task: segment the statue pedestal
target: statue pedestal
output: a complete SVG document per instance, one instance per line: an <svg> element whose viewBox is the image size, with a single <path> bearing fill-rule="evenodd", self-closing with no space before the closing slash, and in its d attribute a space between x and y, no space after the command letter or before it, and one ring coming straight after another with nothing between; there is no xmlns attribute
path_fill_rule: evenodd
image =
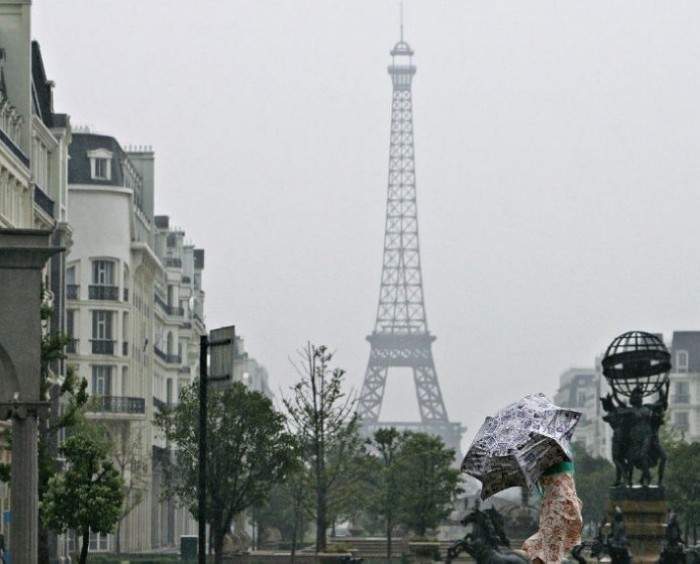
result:
<svg viewBox="0 0 700 564"><path fill-rule="evenodd" d="M652 486L644 487L640 486L624 487L618 486L610 488L609 499L606 511L609 523L613 522L615 507L619 507L623 513L626 532L634 562L657 562L664 537L668 515L668 506L664 486Z"/></svg>

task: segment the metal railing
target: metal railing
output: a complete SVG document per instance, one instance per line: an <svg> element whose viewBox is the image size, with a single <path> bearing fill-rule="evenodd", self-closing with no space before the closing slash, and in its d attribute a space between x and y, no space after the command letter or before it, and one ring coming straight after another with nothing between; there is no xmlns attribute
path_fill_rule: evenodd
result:
<svg viewBox="0 0 700 564"><path fill-rule="evenodd" d="M129 343L127 341L123 341L122 344L122 356L128 356L129 347Z"/></svg>
<svg viewBox="0 0 700 564"><path fill-rule="evenodd" d="M176 316L180 317L184 316L184 308L176 306L170 306L156 293L154 296L154 300L157 305L167 314L171 316Z"/></svg>
<svg viewBox="0 0 700 564"><path fill-rule="evenodd" d="M53 217L54 213L54 202L39 186L35 184L34 187L34 202L43 210L50 216Z"/></svg>
<svg viewBox="0 0 700 564"><path fill-rule="evenodd" d="M79 340L77 339L70 339L66 344L66 353L71 354L79 354Z"/></svg>
<svg viewBox="0 0 700 564"><path fill-rule="evenodd" d="M112 340L92 339L91 342L92 354L114 355L114 350L116 341Z"/></svg>
<svg viewBox="0 0 700 564"><path fill-rule="evenodd" d="M124 288L123 291L123 300L124 302L128 302L129 298L129 290L128 288Z"/></svg>
<svg viewBox="0 0 700 564"><path fill-rule="evenodd" d="M145 414L145 399L136 397L110 396L93 396L89 411L94 412L124 413L129 414Z"/></svg>
<svg viewBox="0 0 700 564"><path fill-rule="evenodd" d="M690 402L690 394L676 394L671 396L671 403L674 404L689 404Z"/></svg>
<svg viewBox="0 0 700 564"><path fill-rule="evenodd" d="M119 289L117 286L97 285L89 285L89 299L102 300L112 300L117 301L119 298Z"/></svg>
<svg viewBox="0 0 700 564"><path fill-rule="evenodd" d="M80 285L74 284L67 284L66 287L66 298L69 299L73 300L75 299L79 299L79 293Z"/></svg>
<svg viewBox="0 0 700 564"><path fill-rule="evenodd" d="M5 131L0 128L0 139L17 157L25 166L30 167L30 160L9 135Z"/></svg>
<svg viewBox="0 0 700 564"><path fill-rule="evenodd" d="M176 404L172 402L168 402L161 400L153 395L153 404L157 409L166 408L173 408Z"/></svg>
<svg viewBox="0 0 700 564"><path fill-rule="evenodd" d="M181 356L179 355L169 354L162 351L158 347L154 346L154 351L155 355L162 359L167 363L172 364L181 364Z"/></svg>
<svg viewBox="0 0 700 564"><path fill-rule="evenodd" d="M164 262L166 267L176 267L178 268L182 266L182 263L180 258L168 257L166 257Z"/></svg>

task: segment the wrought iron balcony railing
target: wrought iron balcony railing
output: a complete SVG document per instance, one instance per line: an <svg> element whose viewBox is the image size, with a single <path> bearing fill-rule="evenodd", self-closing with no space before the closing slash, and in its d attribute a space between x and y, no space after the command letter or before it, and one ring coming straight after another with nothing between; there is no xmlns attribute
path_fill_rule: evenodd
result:
<svg viewBox="0 0 700 564"><path fill-rule="evenodd" d="M158 348L159 347L154 346L154 351L155 355L162 359L167 363L172 364L181 364L181 355L169 354L164 352Z"/></svg>
<svg viewBox="0 0 700 564"><path fill-rule="evenodd" d="M671 396L671 403L674 404L689 404L690 402L690 394L676 394Z"/></svg>
<svg viewBox="0 0 700 564"><path fill-rule="evenodd" d="M79 354L79 340L77 339L71 339L67 342L66 347L66 353L71 354Z"/></svg>
<svg viewBox="0 0 700 564"><path fill-rule="evenodd" d="M76 300L74 299L79 299L79 293L80 285L74 284L67 284L66 287L66 298L69 299Z"/></svg>
<svg viewBox="0 0 700 564"><path fill-rule="evenodd" d="M112 300L116 301L119 300L119 289L117 286L97 285L89 285L89 299L102 300Z"/></svg>
<svg viewBox="0 0 700 564"><path fill-rule="evenodd" d="M114 355L115 345L116 341L112 340L92 339L91 342L92 350L92 354Z"/></svg>
<svg viewBox="0 0 700 564"><path fill-rule="evenodd" d="M165 259L165 266L168 267L176 267L178 268L182 266L181 258L167 257Z"/></svg>
<svg viewBox="0 0 700 564"><path fill-rule="evenodd" d="M35 184L34 187L34 202L44 211L51 217L53 217L54 211L54 202L39 186Z"/></svg>
<svg viewBox="0 0 700 564"><path fill-rule="evenodd" d="M92 402L88 411L95 412L121 413L130 414L145 414L145 399L136 397L110 396L93 396Z"/></svg>

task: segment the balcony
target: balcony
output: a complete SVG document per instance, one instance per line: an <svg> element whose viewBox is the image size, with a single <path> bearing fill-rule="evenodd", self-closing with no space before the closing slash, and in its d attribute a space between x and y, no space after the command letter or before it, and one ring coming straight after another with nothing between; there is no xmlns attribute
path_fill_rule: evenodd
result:
<svg viewBox="0 0 700 564"><path fill-rule="evenodd" d="M128 356L129 352L129 343L125 341L123 342L122 343L122 356Z"/></svg>
<svg viewBox="0 0 700 564"><path fill-rule="evenodd" d="M154 346L154 352L156 356L157 356L167 363L172 364L181 364L181 355L168 354L160 350L158 347Z"/></svg>
<svg viewBox="0 0 700 564"><path fill-rule="evenodd" d="M66 299L75 300L79 299L79 293L80 285L74 284L66 284Z"/></svg>
<svg viewBox="0 0 700 564"><path fill-rule="evenodd" d="M14 141L4 130L0 129L0 141L10 149L15 155L26 167L30 167L30 160Z"/></svg>
<svg viewBox="0 0 700 564"><path fill-rule="evenodd" d="M100 300L108 300L119 301L119 289L117 286L95 285L89 285L89 299Z"/></svg>
<svg viewBox="0 0 700 564"><path fill-rule="evenodd" d="M155 408L159 410L162 409L171 409L177 405L171 402L166 402L159 399L154 396L153 397L153 404Z"/></svg>
<svg viewBox="0 0 700 564"><path fill-rule="evenodd" d="M77 339L71 339L67 342L66 347L66 353L71 354L79 354L79 340Z"/></svg>
<svg viewBox="0 0 700 564"><path fill-rule="evenodd" d="M114 355L115 345L116 341L112 340L92 339L91 342L92 354Z"/></svg>
<svg viewBox="0 0 700 564"><path fill-rule="evenodd" d="M129 298L129 290L128 288L124 288L123 291L123 300L124 302L128 302Z"/></svg>
<svg viewBox="0 0 700 564"><path fill-rule="evenodd" d="M671 396L671 403L674 404L689 404L690 402L690 394L676 394Z"/></svg>
<svg viewBox="0 0 700 564"><path fill-rule="evenodd" d="M172 267L179 268L182 266L181 259L179 258L170 257L166 257L165 260L165 266L168 267Z"/></svg>
<svg viewBox="0 0 700 564"><path fill-rule="evenodd" d="M145 402L144 398L115 396L93 396L89 410L91 412L133 414L145 414Z"/></svg>
<svg viewBox="0 0 700 564"><path fill-rule="evenodd" d="M184 308L180 307L172 306L168 305L158 294L154 294L154 299L155 303L169 316L184 317Z"/></svg>
<svg viewBox="0 0 700 564"><path fill-rule="evenodd" d="M34 187L34 201L37 206L45 212L52 218L54 214L54 202L39 186L35 184Z"/></svg>

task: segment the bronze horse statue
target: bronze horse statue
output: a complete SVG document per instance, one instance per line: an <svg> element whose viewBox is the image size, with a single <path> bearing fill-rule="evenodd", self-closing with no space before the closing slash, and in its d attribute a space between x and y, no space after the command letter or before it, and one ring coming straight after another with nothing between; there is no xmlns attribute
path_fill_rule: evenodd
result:
<svg viewBox="0 0 700 564"><path fill-rule="evenodd" d="M523 551L502 550L501 547L509 548L510 544L503 527L503 519L496 509L491 508L485 511L481 511L477 502L475 509L462 519L461 524L465 526L471 526L471 531L448 548L445 562L449 563L462 552L467 552L476 560L477 564L521 564L531 562Z"/></svg>

